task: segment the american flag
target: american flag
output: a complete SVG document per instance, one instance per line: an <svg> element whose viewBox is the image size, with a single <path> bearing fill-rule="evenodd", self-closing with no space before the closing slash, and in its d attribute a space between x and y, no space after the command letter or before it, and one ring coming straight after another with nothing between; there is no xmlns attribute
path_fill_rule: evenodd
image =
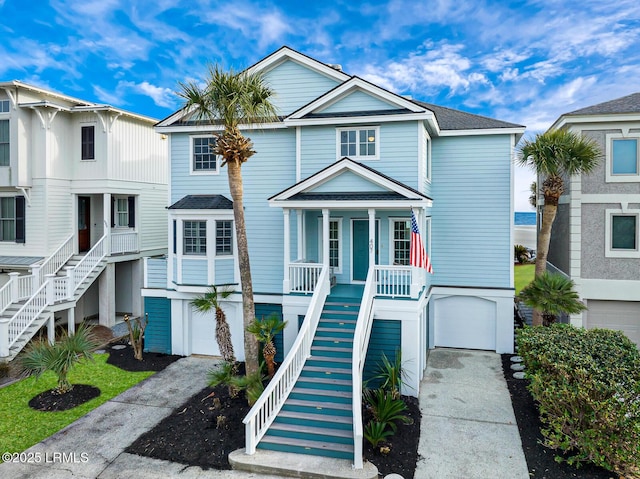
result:
<svg viewBox="0 0 640 479"><path fill-rule="evenodd" d="M425 268L429 273L433 274L433 269L429 258L424 247L414 212L412 210L411 223L410 250L410 265L421 268Z"/></svg>

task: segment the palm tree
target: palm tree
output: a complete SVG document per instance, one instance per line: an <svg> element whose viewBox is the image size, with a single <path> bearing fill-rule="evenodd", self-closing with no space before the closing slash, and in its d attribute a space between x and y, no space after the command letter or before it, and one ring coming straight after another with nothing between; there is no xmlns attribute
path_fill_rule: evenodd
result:
<svg viewBox="0 0 640 479"><path fill-rule="evenodd" d="M276 334L283 330L286 326L287 322L281 320L276 314L272 314L263 320L254 319L247 328L247 331L256 337L258 341L264 343L263 352L269 378L273 378L275 371L275 363L274 359L276 354L276 349L273 340Z"/></svg>
<svg viewBox="0 0 640 479"><path fill-rule="evenodd" d="M246 328L255 317L255 311L243 202L243 185L241 167L255 152L251 140L243 136L239 128L240 125L265 123L277 120L276 109L270 99L274 92L267 86L259 73L227 71L216 65L209 65L207 83L202 87L195 83L180 83L181 90L178 94L185 100L184 109L196 118L205 120L213 125L220 124L223 128L223 132L215 132L216 142L213 152L222 157L222 166L226 165L230 192L233 203L234 218L243 303L243 323ZM258 344L253 335L244 334L244 343L246 370L248 375L258 372Z"/></svg>
<svg viewBox="0 0 640 479"><path fill-rule="evenodd" d="M583 303L579 301L579 295L573 290L574 286L573 281L559 274L552 274L546 271L540 275L535 277L533 281L520 292L520 296L525 304L542 312L543 326L549 326L555 322L558 315L563 313L570 314L577 314L587 309Z"/></svg>
<svg viewBox="0 0 640 479"><path fill-rule="evenodd" d="M517 245L514 245L514 256L516 260L517 260L519 264L523 264L529 260L529 252L525 246L519 244L515 244Z"/></svg>
<svg viewBox="0 0 640 479"><path fill-rule="evenodd" d="M546 265L549 248L552 226L556 216L559 200L564 191L564 178L592 172L599 163L602 157L602 153L599 146L593 139L585 138L578 134L567 130L553 130L537 135L533 141L525 140L519 150L519 157L518 162L520 166L528 166L536 171L542 182L541 190L544 197L544 203L542 217L542 224L538 233L535 277L546 271ZM542 321L539 310L534 310L534 325L540 325Z"/></svg>
<svg viewBox="0 0 640 479"><path fill-rule="evenodd" d="M53 372L57 377L57 386L55 390L59 395L70 391L73 387L68 378L69 371L83 359L93 360L93 351L99 347L99 343L92 331L91 327L81 325L73 335L66 334L57 342L51 345L47 340L42 340L32 343L19 360L21 372L29 375L33 375L37 378L47 371Z"/></svg>
<svg viewBox="0 0 640 479"><path fill-rule="evenodd" d="M221 306L221 300L228 298L234 291L230 288L222 288L212 285L208 291L204 294L195 298L191 303L198 312L207 313L215 309L216 327L216 339L222 356L224 360L234 366L236 360L232 343L229 325L226 319L226 315Z"/></svg>

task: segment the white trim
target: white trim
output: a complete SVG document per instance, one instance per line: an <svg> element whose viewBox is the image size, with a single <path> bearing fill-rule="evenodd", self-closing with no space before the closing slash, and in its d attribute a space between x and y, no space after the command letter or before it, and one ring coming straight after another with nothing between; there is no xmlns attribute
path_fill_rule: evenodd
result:
<svg viewBox="0 0 640 479"><path fill-rule="evenodd" d="M416 198L416 192L388 179L381 176L362 166L355 161L344 158L317 174L312 176L269 199L270 206L279 206L280 202L287 200L296 194L301 192L308 191L340 174L344 171L349 171L370 181L376 185L388 190L398 193L408 198L408 200L367 202L367 205L379 205L388 207L393 205L400 206L404 206L403 202L409 202L409 206L412 204L426 206L431 206L432 202L429 198ZM317 202L307 201L298 201L296 206L288 202L287 207L299 207L307 209ZM328 202L330 204L335 204L339 207L344 207L344 202ZM326 202L320 202L323 206Z"/></svg>
<svg viewBox="0 0 640 479"><path fill-rule="evenodd" d="M435 121L432 112L426 112L422 113L409 113L385 115L363 116L310 118L295 119L287 118L282 121L286 127L299 126L341 125L356 124L361 124L364 120L368 123L381 123L413 121Z"/></svg>
<svg viewBox="0 0 640 479"><path fill-rule="evenodd" d="M343 233L343 217L329 217L329 223L334 222L338 222L338 266L333 268L333 273L340 274L343 272ZM324 262L323 253L323 244L322 217L318 217L318 253L319 263Z"/></svg>
<svg viewBox="0 0 640 479"><path fill-rule="evenodd" d="M367 200L357 201L351 200L347 201L333 200L327 200L309 201L305 200L293 201L289 200L285 201L279 201L275 203L270 202L270 206L275 207L286 207L294 209L298 208L303 210L329 208L329 209L348 210L373 208L377 210L388 210L409 209L413 206L414 208L421 207L432 207L432 201L425 199L415 199L397 200L379 200L375 201Z"/></svg>
<svg viewBox="0 0 640 479"><path fill-rule="evenodd" d="M345 157L348 157L353 160L358 161L380 160L380 146L381 142L380 137L380 126L358 126L356 127L336 127L336 159L338 160ZM360 131L364 130L375 130L374 139L375 155L359 155L359 147L360 143L359 141ZM355 131L356 133L356 155L343 154L341 153L342 149L341 134L343 132Z"/></svg>
<svg viewBox="0 0 640 479"><path fill-rule="evenodd" d="M614 133L606 134L605 145L605 180L607 183L614 182L640 182L640 133L634 133L628 134L628 127L626 133ZM613 174L613 141L617 139L628 140L636 140L636 173L624 174Z"/></svg>
<svg viewBox="0 0 640 479"><path fill-rule="evenodd" d="M515 127L511 127L507 128L478 129L450 130L441 130L438 135L442 137L447 136L466 136L489 135L498 135L503 134L507 135L518 134L523 134L526 128L524 127L519 128Z"/></svg>
<svg viewBox="0 0 640 479"><path fill-rule="evenodd" d="M387 218L389 222L388 241L388 248L389 252L388 263L390 265L395 265L395 240L394 236L395 228L395 222L408 222L409 224L408 228L409 236L406 240L410 242L411 228L411 217L401 217L391 216ZM409 263L407 260L407 266Z"/></svg>
<svg viewBox="0 0 640 479"><path fill-rule="evenodd" d="M602 279L597 279L577 278L576 281L578 293L582 299L595 300L628 301L640 301L640 281L626 280Z"/></svg>
<svg viewBox="0 0 640 479"><path fill-rule="evenodd" d="M584 194L581 198L582 203L599 204L603 204L612 203L617 204L625 202L628 203L640 203L640 194ZM638 181L640 182L640 178Z"/></svg>
<svg viewBox="0 0 640 479"><path fill-rule="evenodd" d="M602 129L601 126L606 126L606 129L611 129L611 123L618 122L635 122L640 121L640 114L636 112L636 113L618 114L576 115L562 115L548 130L561 129L564 125L569 125L585 123L594 124L602 124L598 126L590 125L590 129Z"/></svg>
<svg viewBox="0 0 640 479"><path fill-rule="evenodd" d="M295 132L296 130L296 182L299 182L301 179L301 161L302 163L301 157L302 153L301 150L302 146L301 131L301 127L297 126Z"/></svg>
<svg viewBox="0 0 640 479"><path fill-rule="evenodd" d="M627 204L621 204L621 209L605 209L605 257L612 258L640 258L640 210L634 209L628 209ZM613 232L612 229L612 216L631 216L636 218L635 245L635 249L613 249L611 244Z"/></svg>
<svg viewBox="0 0 640 479"><path fill-rule="evenodd" d="M352 77L349 75L328 65L309 57L287 47L283 47L269 55L247 69L247 73L253 73L257 71L264 73L274 68L285 61L290 60L303 65L325 76L338 81L345 81Z"/></svg>
<svg viewBox="0 0 640 479"><path fill-rule="evenodd" d="M317 110L320 111L350 94L354 91L359 90L369 94L374 97L387 103L409 110L414 113L425 113L427 109L394 93L388 91L357 77L351 77L351 78L332 90L319 97L315 100L299 109L291 114L288 119L295 120L302 119L304 116Z"/></svg>
<svg viewBox="0 0 640 479"><path fill-rule="evenodd" d="M198 170L194 169L194 140L197 138L206 138L215 139L214 135L208 134L210 135L189 135L189 174L193 176L203 176L220 175L220 165L221 159L219 155L215 155L216 166L215 170L205 169L207 170Z"/></svg>
<svg viewBox="0 0 640 479"><path fill-rule="evenodd" d="M164 125L165 121L161 124L157 124L154 128L157 133L193 133L195 132L203 134L224 130L224 126L220 125L214 125L206 123L198 124L176 125ZM272 123L252 124L243 124L239 125L239 129L244 130L255 130L262 131L260 130L283 129L289 127L281 122L270 122Z"/></svg>

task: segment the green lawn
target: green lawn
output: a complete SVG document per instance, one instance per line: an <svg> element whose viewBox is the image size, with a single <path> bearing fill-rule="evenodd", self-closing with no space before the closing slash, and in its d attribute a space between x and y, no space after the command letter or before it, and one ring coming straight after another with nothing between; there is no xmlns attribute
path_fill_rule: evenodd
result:
<svg viewBox="0 0 640 479"><path fill-rule="evenodd" d="M56 386L56 377L51 373L46 373L37 380L31 377L0 389L0 452L20 452L48 437L100 405L155 373L152 372L127 372L106 363L109 354L96 354L94 362L82 363L75 367L69 377L72 384L87 384L97 387L102 391L100 396L82 405L67 411L53 412L36 411L27 406L30 399L40 393Z"/></svg>
<svg viewBox="0 0 640 479"><path fill-rule="evenodd" d="M535 264L527 264L521 265L516 263L514 266L515 292L516 295L526 286L533 280L534 276L535 268Z"/></svg>

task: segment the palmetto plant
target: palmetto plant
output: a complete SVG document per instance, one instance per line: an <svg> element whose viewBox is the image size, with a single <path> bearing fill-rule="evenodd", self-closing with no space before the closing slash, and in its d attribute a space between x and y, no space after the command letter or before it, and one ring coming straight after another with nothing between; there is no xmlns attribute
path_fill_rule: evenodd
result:
<svg viewBox="0 0 640 479"><path fill-rule="evenodd" d="M538 276L526 287L520 293L520 297L525 304L542 312L543 326L549 326L555 322L558 315L563 313L570 314L577 314L587 309L584 304L580 302L578 294L573 290L574 286L573 281L559 274L553 274L545 272Z"/></svg>
<svg viewBox="0 0 640 479"><path fill-rule="evenodd" d="M363 434L365 438L371 443L374 448L376 447L388 437L393 435L394 431L387 428L387 423L376 421L370 421L364 428Z"/></svg>
<svg viewBox="0 0 640 479"><path fill-rule="evenodd" d="M538 234L535 276L541 275L546 269L552 226L556 216L560 197L564 191L564 179L576 175L588 174L594 170L601 160L602 152L599 146L594 140L566 130L553 130L537 135L533 141L525 140L519 150L519 156L518 163L522 166L529 166L538 174L544 201L541 227ZM534 316L534 325L539 325L542 321L538 309Z"/></svg>
<svg viewBox="0 0 640 479"><path fill-rule="evenodd" d="M402 366L401 351L397 350L393 361L390 361L387 357L385 353L382 353L381 361L378 365L377 372L369 381L381 381L380 388L391 392L393 398L397 399L400 398L403 381L405 374Z"/></svg>
<svg viewBox="0 0 640 479"><path fill-rule="evenodd" d="M514 255L518 263L522 264L528 261L529 259L529 253L526 247L522 245L516 244L518 245L514 245Z"/></svg>
<svg viewBox="0 0 640 479"><path fill-rule="evenodd" d="M82 360L93 360L93 352L100 346L92 332L92 328L82 324L73 335L69 335L65 332L62 338L53 344L43 340L32 343L19 360L19 367L23 373L33 375L37 378L47 371L53 372L57 377L56 393L62 394L70 391L73 387L67 378L72 367Z"/></svg>
<svg viewBox="0 0 640 479"><path fill-rule="evenodd" d="M255 311L243 201L243 184L241 167L255 152L252 142L241 133L239 126L273 122L278 120L275 107L271 101L273 92L265 83L261 75L247 70L241 72L227 71L216 65L210 65L206 84L202 87L194 82L180 84L181 90L178 94L185 100L184 106L185 112L190 112L193 118L204 120L212 125L222 125L223 131L215 131L216 141L214 153L222 157L222 166L227 165L229 188L233 203L234 218L243 303L243 324L245 329L255 317ZM247 374L252 374L258 371L258 344L253 336L244 334L245 361Z"/></svg>
<svg viewBox="0 0 640 479"><path fill-rule="evenodd" d="M396 422L400 421L405 423L409 422L409 418L402 413L407 410L407 406L402 399L394 398L392 392L379 389L367 390L364 394L365 400L369 407L374 419L380 423L387 423L395 434L397 427Z"/></svg>
<svg viewBox="0 0 640 479"><path fill-rule="evenodd" d="M281 320L277 314L272 314L265 318L259 321L256 317L245 330L254 335L258 341L264 344L263 351L263 355L267 368L268 377L273 378L275 371L275 359L276 349L273 340L275 336L286 327L287 322Z"/></svg>
<svg viewBox="0 0 640 479"><path fill-rule="evenodd" d="M221 307L221 301L229 297L234 291L228 287L218 287L213 284L206 293L192 300L191 304L199 312L207 313L213 310L215 311L216 325L216 339L222 356L225 361L231 364L235 364L235 356L231 336L230 328L225 315L224 311Z"/></svg>

